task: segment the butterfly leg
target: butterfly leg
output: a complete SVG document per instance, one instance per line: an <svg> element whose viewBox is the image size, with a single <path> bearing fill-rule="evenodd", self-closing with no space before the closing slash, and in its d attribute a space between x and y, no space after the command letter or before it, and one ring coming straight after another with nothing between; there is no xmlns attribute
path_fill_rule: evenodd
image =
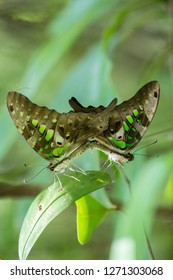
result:
<svg viewBox="0 0 173 280"><path fill-rule="evenodd" d="M61 191L63 188L63 187L60 179L57 173L58 172L53 173L55 174L54 177L54 183L53 188L57 188L58 187Z"/></svg>

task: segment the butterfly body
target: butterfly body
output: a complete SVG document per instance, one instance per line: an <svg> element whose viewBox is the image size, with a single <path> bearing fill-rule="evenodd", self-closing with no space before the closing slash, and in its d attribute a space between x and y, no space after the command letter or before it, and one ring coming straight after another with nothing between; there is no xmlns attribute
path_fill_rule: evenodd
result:
<svg viewBox="0 0 173 280"><path fill-rule="evenodd" d="M102 106L96 107L91 106L83 107L73 96L69 101L73 110L67 113L61 113L43 106L39 106L33 103L25 96L16 92L9 92L7 96L7 106L13 121L17 128L32 148L44 158L50 162L49 169L52 171L56 171L60 172L65 169L66 164L74 158L89 148L93 148L98 149L108 154L110 159L116 162L132 161L133 156L130 152L139 142L145 133L156 111L159 99L159 86L158 82L154 81L145 85L138 91L134 97L118 105L116 97L107 107Z"/></svg>

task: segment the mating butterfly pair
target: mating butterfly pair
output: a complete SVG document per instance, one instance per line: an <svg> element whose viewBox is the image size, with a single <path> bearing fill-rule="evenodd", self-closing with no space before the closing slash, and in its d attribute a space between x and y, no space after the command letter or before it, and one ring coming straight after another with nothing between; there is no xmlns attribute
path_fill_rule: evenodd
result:
<svg viewBox="0 0 173 280"><path fill-rule="evenodd" d="M33 103L25 96L16 92L9 92L7 96L7 105L9 112L16 127L34 150L50 162L49 169L53 171L61 171L69 161L89 148L95 148L104 152L109 155L110 159L116 162L133 161L133 156L130 152L138 143L144 135L155 114L159 101L160 89L158 81L152 81L143 86L132 98L118 105L116 97L107 107L102 106L96 107L91 106L83 107L73 96L69 101L73 110L67 113L61 114L54 110L39 106Z"/></svg>

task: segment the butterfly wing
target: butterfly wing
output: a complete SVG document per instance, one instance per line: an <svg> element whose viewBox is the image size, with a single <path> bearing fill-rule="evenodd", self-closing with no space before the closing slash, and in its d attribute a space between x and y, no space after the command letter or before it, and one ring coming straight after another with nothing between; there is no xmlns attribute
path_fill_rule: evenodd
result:
<svg viewBox="0 0 173 280"><path fill-rule="evenodd" d="M117 103L117 98L114 98L111 102L107 107L105 107L101 105L98 107L91 106L91 105L87 107L85 107L79 103L79 101L74 97L72 97L69 101L70 106L72 107L75 112L92 113L90 112L100 113L106 110L106 112L111 110L114 109Z"/></svg>
<svg viewBox="0 0 173 280"><path fill-rule="evenodd" d="M47 109L49 108L39 106L31 102L28 98L21 94L16 92L9 92L7 96L7 106L12 119L15 125L20 132L32 148L44 158L50 161L54 158L52 153L53 147L53 142L54 134L56 126L56 123L60 115L54 110Z"/></svg>
<svg viewBox="0 0 173 280"><path fill-rule="evenodd" d="M90 144L88 140L107 128L107 123L103 124L103 118L97 117L95 116L97 115L101 116L96 112L75 112L63 113L61 114L53 110L43 106L39 106L33 103L25 96L16 92L9 92L7 96L7 106L12 119L15 125L20 132L32 148L45 159L51 162L49 167L52 171L57 170L63 164L84 151L89 148Z"/></svg>
<svg viewBox="0 0 173 280"><path fill-rule="evenodd" d="M81 138L79 132L79 126L83 124L84 117L78 118L76 117L76 113L72 112L65 114L66 113L61 114L53 110L46 107L39 106L33 103L25 96L19 93L15 92L9 92L7 96L7 106L12 119L15 125L20 132L32 148L39 154L44 158L51 162L60 162L62 159L66 158L75 151L77 150L80 145L84 145L86 141L83 132ZM78 144L77 138L80 138L80 143Z"/></svg>
<svg viewBox="0 0 173 280"><path fill-rule="evenodd" d="M154 81L145 85L138 91L134 97L118 105L116 97L107 107L100 106L96 108L91 106L83 107L74 97L69 101L74 111L60 114L54 110L34 104L28 98L21 94L16 92L10 92L7 96L7 106L13 121L17 128L32 148L44 158L56 164L51 165L51 170L55 170L59 163L70 160L88 148L93 147L104 151L108 153L112 151L121 155L128 155L132 149L136 146L145 133L154 116L158 105L160 88L158 82Z"/></svg>
<svg viewBox="0 0 173 280"><path fill-rule="evenodd" d="M132 149L136 146L144 135L156 112L159 100L160 92L160 87L158 81L152 81L143 86L132 98L116 106L116 108L111 111L110 114L108 129L98 136L96 138L96 146L100 149L107 152L111 150L121 155L128 155Z"/></svg>

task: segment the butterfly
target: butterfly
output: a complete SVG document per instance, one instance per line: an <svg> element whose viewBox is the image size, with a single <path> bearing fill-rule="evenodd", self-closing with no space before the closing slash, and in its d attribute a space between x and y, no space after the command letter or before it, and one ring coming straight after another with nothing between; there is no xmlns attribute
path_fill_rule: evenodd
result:
<svg viewBox="0 0 173 280"><path fill-rule="evenodd" d="M94 148L102 151L109 155L110 159L119 162L129 161L133 160L133 156L130 152L139 142L144 135L155 114L158 105L160 92L160 87L158 81L152 81L142 87L132 98L117 105L118 100L115 97L107 107L102 106L96 107L90 106L86 107L82 106L76 98L72 97L69 101L72 111L65 113L60 113L52 109L42 106L37 105L32 102L25 96L16 92L9 92L6 99L9 112L14 123L17 128L32 148L45 159L50 162L49 167L50 171L56 171L61 172L71 160L89 148Z"/></svg>
<svg viewBox="0 0 173 280"><path fill-rule="evenodd" d="M71 112L61 114L54 110L43 106L39 106L33 103L25 96L16 92L9 92L6 99L9 112L14 123L17 128L32 148L44 158L50 162L49 169L52 171L62 171L69 161L89 148L89 143L88 139L91 139L93 135L100 134L101 131L106 129L108 125L108 118L109 114L108 111L116 107L116 99L112 101L108 107L104 108L101 113L93 112L87 112L78 113L74 111L69 111Z"/></svg>
<svg viewBox="0 0 173 280"><path fill-rule="evenodd" d="M93 138L91 142L95 148L100 150L108 154L110 159L116 162L124 162L133 160L134 158L133 154L130 153L143 137L146 131L154 116L158 106L160 95L160 84L156 81L151 81L143 86L133 97L126 101L118 105L113 109L109 113L109 119L108 128L98 135ZM96 108L92 106L87 107L83 107L73 96L69 101L69 102L74 111L79 112L89 112L87 111L98 112L103 111L106 107L100 106Z"/></svg>

